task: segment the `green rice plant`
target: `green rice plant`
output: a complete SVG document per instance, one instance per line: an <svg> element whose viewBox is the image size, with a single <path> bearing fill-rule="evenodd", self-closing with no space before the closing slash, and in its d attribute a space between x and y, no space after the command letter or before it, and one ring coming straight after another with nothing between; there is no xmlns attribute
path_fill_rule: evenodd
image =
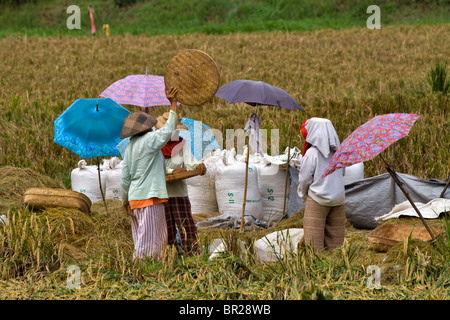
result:
<svg viewBox="0 0 450 320"><path fill-rule="evenodd" d="M450 78L447 77L447 63L438 61L433 68L429 71L427 80L431 88L433 93L440 92L444 95L447 95L450 91Z"/></svg>
<svg viewBox="0 0 450 320"><path fill-rule="evenodd" d="M448 258L450 255L450 220L448 216L448 212L443 215L442 219L443 229L444 230L436 239L436 245L435 243L436 250L434 251L435 257L438 263L443 266L449 266L450 262Z"/></svg>
<svg viewBox="0 0 450 320"><path fill-rule="evenodd" d="M333 296L328 289L317 288L313 283L309 283L307 287L301 292L301 296L303 300L333 300Z"/></svg>

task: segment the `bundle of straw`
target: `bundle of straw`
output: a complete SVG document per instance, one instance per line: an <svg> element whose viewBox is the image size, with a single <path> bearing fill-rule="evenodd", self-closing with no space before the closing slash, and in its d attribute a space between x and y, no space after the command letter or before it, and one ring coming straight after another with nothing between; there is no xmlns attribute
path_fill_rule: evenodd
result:
<svg viewBox="0 0 450 320"><path fill-rule="evenodd" d="M91 206L91 200L85 195L81 193L75 191L63 189L51 188L31 188L26 191L24 197L24 203L31 208L39 210L39 209L63 207L66 208L75 208L89 215Z"/></svg>

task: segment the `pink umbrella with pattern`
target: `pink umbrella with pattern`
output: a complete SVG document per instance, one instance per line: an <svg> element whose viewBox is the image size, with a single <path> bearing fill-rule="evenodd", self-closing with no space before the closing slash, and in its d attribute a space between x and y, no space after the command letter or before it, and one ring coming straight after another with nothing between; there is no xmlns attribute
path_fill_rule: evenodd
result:
<svg viewBox="0 0 450 320"><path fill-rule="evenodd" d="M396 113L391 113L374 117L364 124L359 127L341 143L322 176L322 178L331 173L335 170L340 168L347 167L354 164L366 161L371 160L392 144L402 138L408 135L414 123L420 116L416 114Z"/></svg>
<svg viewBox="0 0 450 320"><path fill-rule="evenodd" d="M170 105L170 103L167 99L165 93L164 76L148 75L146 70L146 75L131 75L124 78L113 83L100 94L101 97L110 98L120 104L123 104L139 106L145 108L153 106Z"/></svg>
<svg viewBox="0 0 450 320"><path fill-rule="evenodd" d="M403 188L403 184L393 168L389 165L381 155L381 152L398 140L408 135L415 122L421 116L416 114L398 113L393 113L376 116L360 126L347 137L339 146L321 177L321 179L338 169L350 166L354 164L370 160L379 155L385 163L387 170L413 207L430 234L432 239L433 244L435 241L435 236L428 226L419 210L409 196L408 192Z"/></svg>

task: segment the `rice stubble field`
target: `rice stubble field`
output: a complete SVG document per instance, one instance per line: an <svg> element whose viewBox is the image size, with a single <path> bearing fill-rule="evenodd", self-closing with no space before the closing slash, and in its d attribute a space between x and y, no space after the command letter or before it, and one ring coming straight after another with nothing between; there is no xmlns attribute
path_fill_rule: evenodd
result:
<svg viewBox="0 0 450 320"><path fill-rule="evenodd" d="M73 210L49 209L43 212L30 212L23 204L23 192L30 187L70 187L70 172L81 158L53 142L53 121L78 98L94 98L113 82L131 74L143 74L147 66L149 74L162 75L170 58L183 49L191 48L203 50L213 57L220 69L221 85L237 79L261 80L287 90L307 112L293 112L271 107L260 107L258 111L263 120L262 129L280 129L280 152L288 145L289 119L293 117L293 145L301 147L300 125L309 117L325 117L333 122L341 141L361 124L376 115L394 112L417 113L421 115L408 136L395 144L395 167L397 171L428 179L434 178L444 180L449 176L450 126L448 95L432 91L427 79L436 62L448 62L450 50L445 44L450 35L450 25L399 26L373 30L357 28L303 32L266 32L246 34L214 35L195 34L154 36L64 37L11 36L0 40L0 60L2 64L0 80L0 196L0 214L7 214L9 224L0 231L0 299L265 299L269 300L326 299L449 299L448 243L440 252L425 244L408 241L385 254L367 250L367 230L357 230L347 223L346 241L343 247L330 252L315 254L307 248L300 249L297 255L266 265L259 264L251 250L242 255L237 248L235 240L240 239L250 246L253 241L274 230L302 226L302 210L270 229L239 233L234 230L201 230L200 237L203 254L191 258L168 251L164 264L149 260L137 264L131 260L133 245L128 217L123 214L119 201L108 200L109 214L105 212L102 204L93 204L93 216L89 217ZM231 105L215 97L211 102L202 107L180 106L181 114L221 130L243 128L253 109L245 104ZM207 247L217 237L225 238L231 250L220 259L208 261ZM370 289L366 286L368 266L373 264L382 266L381 289ZM67 289L67 266L78 264L82 272L81 289ZM365 163L365 177L384 173L385 169L380 159ZM432 222L445 233L442 241L448 241L448 227L446 220ZM155 116L165 111L168 107L157 107L151 110ZM207 218L201 214L194 217L197 221ZM389 148L384 152L389 159L392 153ZM131 112L140 108L127 106Z"/></svg>

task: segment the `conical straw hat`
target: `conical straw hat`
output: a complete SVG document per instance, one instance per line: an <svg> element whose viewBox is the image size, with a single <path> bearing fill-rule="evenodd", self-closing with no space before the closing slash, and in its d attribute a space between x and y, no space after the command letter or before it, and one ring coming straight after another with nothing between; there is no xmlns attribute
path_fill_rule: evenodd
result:
<svg viewBox="0 0 450 320"><path fill-rule="evenodd" d="M144 112L140 111L139 112L135 112L128 115L123 122L121 134L120 138L123 139L151 129L158 122L155 118Z"/></svg>

